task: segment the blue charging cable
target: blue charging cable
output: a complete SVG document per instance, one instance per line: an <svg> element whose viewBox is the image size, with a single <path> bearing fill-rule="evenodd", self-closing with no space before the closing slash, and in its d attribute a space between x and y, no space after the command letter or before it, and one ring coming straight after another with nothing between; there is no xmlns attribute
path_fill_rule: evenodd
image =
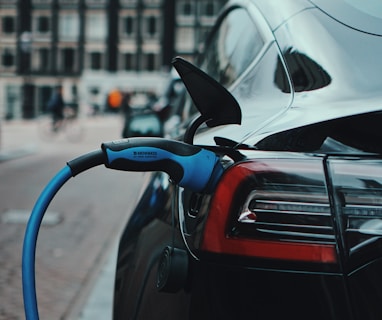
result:
<svg viewBox="0 0 382 320"><path fill-rule="evenodd" d="M50 203L56 194L67 181L80 173L98 165L103 164L108 168L127 171L163 171L169 174L170 178L181 186L197 192L211 193L223 172L223 168L217 155L213 152L200 147L176 141L159 138L133 138L114 141L102 144L101 150L91 152L68 162L66 166L58 172L43 190L34 207L27 225L24 238L22 262L22 275L24 306L26 320L39 320L35 281L35 256L38 233L44 215Z"/></svg>
<svg viewBox="0 0 382 320"><path fill-rule="evenodd" d="M39 319L35 286L35 255L37 238L40 226L44 215L51 201L60 188L73 176L69 166L66 166L55 176L45 188L38 199L33 209L29 220L27 226L25 234L23 248L22 271L24 307L26 318L31 320L35 320Z"/></svg>
<svg viewBox="0 0 382 320"><path fill-rule="evenodd" d="M72 177L88 169L101 164L104 162L104 156L102 151L94 151L70 161L65 167L60 170L46 186L40 195L34 206L27 225L24 237L22 260L22 279L23 289L24 309L27 320L38 320L39 316L37 304L36 288L35 283L35 256L37 239L42 220L47 209L53 198L64 184Z"/></svg>

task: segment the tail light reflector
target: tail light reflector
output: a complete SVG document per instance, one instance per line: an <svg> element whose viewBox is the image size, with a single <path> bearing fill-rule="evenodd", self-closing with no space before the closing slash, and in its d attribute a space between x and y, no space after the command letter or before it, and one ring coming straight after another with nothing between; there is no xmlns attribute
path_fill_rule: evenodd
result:
<svg viewBox="0 0 382 320"><path fill-rule="evenodd" d="M382 256L382 160L378 159L364 158L350 158L348 159L329 159L329 165L331 180L334 192L334 197L336 212L340 219L344 249L351 268L352 268Z"/></svg>
<svg viewBox="0 0 382 320"><path fill-rule="evenodd" d="M202 240L201 249L210 252L258 258L319 263L337 263L336 242L332 216L329 203L323 167L322 159L310 159L264 159L239 163L228 169L223 176L213 197Z"/></svg>

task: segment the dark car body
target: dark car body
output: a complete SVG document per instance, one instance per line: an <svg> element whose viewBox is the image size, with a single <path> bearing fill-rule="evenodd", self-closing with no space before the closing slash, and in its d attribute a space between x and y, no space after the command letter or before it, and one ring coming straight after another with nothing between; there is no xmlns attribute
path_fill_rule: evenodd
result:
<svg viewBox="0 0 382 320"><path fill-rule="evenodd" d="M382 129L382 6L372 2L357 8L353 1L291 0L276 1L254 0L250 1L230 1L222 12L207 43L204 55L198 64L201 69L227 89L239 104L242 114L241 124L201 126L193 139L194 144L209 146L217 144L234 152L220 158L226 170L211 194L198 193L173 185L165 173L157 172L149 175L143 191L120 239L115 283L114 319L382 319Z"/></svg>

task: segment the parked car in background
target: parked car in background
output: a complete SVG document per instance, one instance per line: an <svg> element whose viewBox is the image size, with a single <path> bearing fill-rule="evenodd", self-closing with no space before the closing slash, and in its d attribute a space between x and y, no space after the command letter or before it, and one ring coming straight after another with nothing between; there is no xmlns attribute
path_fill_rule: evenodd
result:
<svg viewBox="0 0 382 320"><path fill-rule="evenodd" d="M179 76L175 69L172 69L169 75L169 77L163 91L156 101L151 106L152 110L156 113L163 124L164 130L164 135L170 134L172 130L173 130L179 125L182 120L182 116L184 100L185 96L185 88L182 81Z"/></svg>
<svg viewBox="0 0 382 320"><path fill-rule="evenodd" d="M141 195L120 239L115 282L114 319L351 319L382 319L382 130L382 3L375 1L273 0L233 0L225 6L206 44L205 52L196 65L204 72L199 72L180 59L175 59L174 64L189 94L181 108L192 119L184 135L184 140L220 153L225 170L215 189L211 193L195 192L172 184L165 173L157 172L149 175Z"/></svg>
<svg viewBox="0 0 382 320"><path fill-rule="evenodd" d="M122 134L122 138L147 136L154 137L161 137L170 135L174 135L174 132L179 126L183 116L183 100L185 96L185 88L177 72L173 69L170 73L167 82L158 98L153 94L148 94L147 102L144 106L132 108L126 112L124 112L125 116L124 126Z"/></svg>

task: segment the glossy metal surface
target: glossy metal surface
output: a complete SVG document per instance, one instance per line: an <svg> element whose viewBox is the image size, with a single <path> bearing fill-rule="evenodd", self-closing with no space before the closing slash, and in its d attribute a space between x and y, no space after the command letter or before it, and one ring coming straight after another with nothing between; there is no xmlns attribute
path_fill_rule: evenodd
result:
<svg viewBox="0 0 382 320"><path fill-rule="evenodd" d="M204 67L227 87L238 101L243 113L242 126L231 125L201 130L194 139L196 144L215 144L214 136L258 146L259 151L241 151L250 159L265 159L277 163L287 159L292 163L283 174L291 184L304 185L304 181L314 178L319 183L327 200L325 218L332 218L319 223L330 226L329 241L336 258L334 263L281 260L270 257L252 257L241 254L245 249L230 252L201 250L206 221L211 211L218 212L220 203L211 202L215 195L199 195L172 185L165 174L156 173L152 175L126 227L120 242L115 291L114 319L329 319L376 320L382 318L382 265L380 201L375 199L382 195L380 129L382 102L382 41L377 12L371 16L368 8L359 12L346 1L239 0L230 2L223 13L210 40L214 53L220 54L224 45L230 54L222 55L211 54L207 44ZM170 245L188 251L190 259L188 281L181 291L171 294L158 292L156 287L157 265L162 249ZM256 51L258 55L246 55L245 44L233 36L227 37L230 24L240 28L241 13L253 20L246 22L249 36L251 27L262 40ZM242 237L254 238L251 230L257 225L241 221L239 207L234 220L242 227ZM299 211L306 198L301 198L299 207L295 202L271 203L283 215L282 207ZM255 212L260 209L245 199L263 194L249 191L239 205ZM301 159L315 164L315 171L301 173ZM291 240L295 234L283 229L282 237ZM224 239L226 230L223 226L216 237ZM266 210L260 212L261 219L274 219L265 216ZM227 193L227 202L237 200ZM307 239L301 233L296 243ZM308 238L324 242L322 236ZM236 10L243 10L237 15L229 15ZM279 236L272 230L272 238ZM236 61L228 61L231 55Z"/></svg>

